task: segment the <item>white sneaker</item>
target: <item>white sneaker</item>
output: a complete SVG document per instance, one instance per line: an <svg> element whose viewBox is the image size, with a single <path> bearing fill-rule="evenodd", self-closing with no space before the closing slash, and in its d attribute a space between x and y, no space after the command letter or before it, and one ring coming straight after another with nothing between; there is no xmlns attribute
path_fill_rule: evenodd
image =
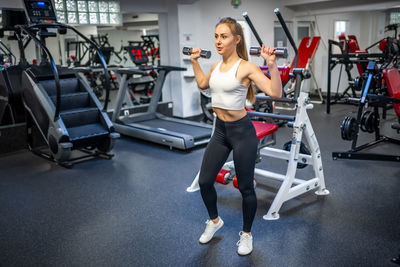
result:
<svg viewBox="0 0 400 267"><path fill-rule="evenodd" d="M242 256L247 255L251 253L253 249L253 237L250 235L242 231L240 232L239 233L240 239L237 243L238 249L238 254Z"/></svg>
<svg viewBox="0 0 400 267"><path fill-rule="evenodd" d="M218 223L215 223L211 220L207 220L206 222L206 226L205 230L201 236L199 240L200 243L204 244L209 242L212 238L216 231L218 231L224 224L223 220L220 217Z"/></svg>

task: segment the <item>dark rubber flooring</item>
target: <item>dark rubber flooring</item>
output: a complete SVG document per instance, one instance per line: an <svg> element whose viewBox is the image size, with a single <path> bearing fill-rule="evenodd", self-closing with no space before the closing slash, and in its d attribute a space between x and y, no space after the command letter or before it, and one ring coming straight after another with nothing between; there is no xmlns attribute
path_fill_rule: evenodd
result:
<svg viewBox="0 0 400 267"><path fill-rule="evenodd" d="M241 226L241 197L239 192L230 185L224 186L217 184L219 212L226 224L208 245L200 245L198 239L204 228L207 214L199 193L186 193L186 189L199 169L204 151L204 147L189 152L171 151L165 147L123 137L117 142L114 150L115 156L112 160L95 159L78 164L71 169L65 169L36 156L26 150L0 157L0 266L354 266L398 266L390 262L391 258L398 255L400 248L400 162L388 162L348 160L332 161L331 152L350 149L350 142L341 140L339 126L345 115L355 112L355 106L333 105L331 115L324 114L325 106L316 105L309 115L320 144L327 188L332 194L320 198L311 192L283 204L278 221L266 221L262 219L278 190L279 183L259 179L257 188L258 208L252 231L254 236L254 250L250 256L241 257L236 254L236 244ZM265 158L259 165L270 170L285 171L286 161ZM400 155L400 146L386 145L377 146L376 151ZM400 138L388 125L396 119L391 111L382 130L385 134ZM278 132L278 148L290 137L290 128L280 128ZM307 178L311 173L311 167L299 171L299 177ZM370 134L361 133L360 144L374 137Z"/></svg>

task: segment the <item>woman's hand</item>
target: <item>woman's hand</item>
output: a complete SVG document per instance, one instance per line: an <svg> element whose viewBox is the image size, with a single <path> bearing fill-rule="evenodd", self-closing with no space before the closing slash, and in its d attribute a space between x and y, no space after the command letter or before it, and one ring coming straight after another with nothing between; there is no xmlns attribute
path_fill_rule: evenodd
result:
<svg viewBox="0 0 400 267"><path fill-rule="evenodd" d="M200 56L201 49L199 48L193 48L190 57L192 61L197 61Z"/></svg>
<svg viewBox="0 0 400 267"><path fill-rule="evenodd" d="M273 52L275 51L275 48L271 47L270 47L263 45L262 48L261 52L261 56L263 57L266 62L268 67L271 68L276 66L276 56Z"/></svg>

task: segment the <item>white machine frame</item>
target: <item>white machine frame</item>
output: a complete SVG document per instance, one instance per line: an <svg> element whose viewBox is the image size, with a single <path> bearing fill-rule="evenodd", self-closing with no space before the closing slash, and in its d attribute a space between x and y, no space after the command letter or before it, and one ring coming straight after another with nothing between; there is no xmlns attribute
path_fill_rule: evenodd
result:
<svg viewBox="0 0 400 267"><path fill-rule="evenodd" d="M255 175L257 179L262 178L268 178L278 180L282 182L278 192L273 201L268 211L262 218L266 220L275 220L279 219L279 212L284 202L294 198L310 191L316 189L315 194L320 195L328 195L329 191L325 187L325 182L319 145L306 110L314 108L310 101L308 92L300 92L297 102L296 114L293 126L293 132L291 140L291 148L290 152L282 149L278 149L270 147L263 147L259 149L260 157L269 157L288 160L288 165L286 174L282 174L255 167ZM307 180L296 178L297 166L297 162L312 165L315 176ZM311 155L301 154L299 153L303 134L304 134L310 149ZM234 177L234 163L231 161L224 164L223 169L229 171L226 176ZM200 189L198 183L199 171L191 185L186 191L189 192L194 192Z"/></svg>

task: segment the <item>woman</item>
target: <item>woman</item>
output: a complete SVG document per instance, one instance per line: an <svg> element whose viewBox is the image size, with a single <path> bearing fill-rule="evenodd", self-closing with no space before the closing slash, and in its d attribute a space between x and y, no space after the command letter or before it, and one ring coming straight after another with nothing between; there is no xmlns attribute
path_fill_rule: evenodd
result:
<svg viewBox="0 0 400 267"><path fill-rule="evenodd" d="M214 43L218 52L222 57L222 61L215 63L208 74L204 74L198 62L200 55L201 49L197 48L193 49L191 59L196 81L200 89L211 88L211 99L213 110L217 115L214 132L205 152L200 171L199 182L201 194L210 218L206 223L206 229L198 241L203 244L210 241L217 230L223 226L223 220L218 216L217 205L217 195L214 187L214 183L217 175L229 155L230 151L233 151L233 158L239 187L243 200L242 204L243 214L243 230L239 233L240 239L237 244L239 255L247 255L253 250L251 228L257 208L257 201L253 185L254 170L258 143L255 130L245 109L246 98L254 103L255 98L251 83L254 82L261 91L274 98L280 98L282 94L282 88L280 76L276 63L276 57L273 53L274 48L262 46L261 56L266 60L271 76L271 81L263 74L257 65L247 61L247 52L242 27L233 19L228 17L220 20L216 26Z"/></svg>

